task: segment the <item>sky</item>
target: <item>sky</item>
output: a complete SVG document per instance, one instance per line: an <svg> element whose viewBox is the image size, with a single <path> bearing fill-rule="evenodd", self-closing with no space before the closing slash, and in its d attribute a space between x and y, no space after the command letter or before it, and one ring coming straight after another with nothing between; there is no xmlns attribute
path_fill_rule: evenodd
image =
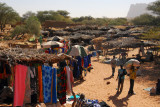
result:
<svg viewBox="0 0 160 107"><path fill-rule="evenodd" d="M61 10L65 10L69 12L71 17L90 16L97 18L98 17L106 17L111 18L122 17L126 17L129 10L131 4L142 3L148 3L156 1L157 0L0 0L0 2L6 3L7 5L12 7L15 11L19 13L21 16L28 11L37 12L37 11L52 10L56 10L54 11Z"/></svg>

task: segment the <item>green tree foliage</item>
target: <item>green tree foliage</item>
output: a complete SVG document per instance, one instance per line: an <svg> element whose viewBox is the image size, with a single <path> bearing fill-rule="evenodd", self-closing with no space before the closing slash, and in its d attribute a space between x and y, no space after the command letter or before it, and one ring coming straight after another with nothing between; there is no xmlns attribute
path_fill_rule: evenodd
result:
<svg viewBox="0 0 160 107"><path fill-rule="evenodd" d="M40 23L37 17L33 16L29 17L26 21L26 26L25 24L27 31L27 33L32 34L34 34L38 36L40 33Z"/></svg>
<svg viewBox="0 0 160 107"><path fill-rule="evenodd" d="M127 19L123 18L117 18L113 19L109 18L94 18L90 16L86 16L84 17L76 18L72 18L72 21L76 23L80 23L90 25L100 25L98 26L105 25L125 25L127 23Z"/></svg>
<svg viewBox="0 0 160 107"><path fill-rule="evenodd" d="M4 3L1 3L0 1L0 22L1 30L3 30L5 26L5 24L15 24L20 18L17 12L14 11L13 8L8 6Z"/></svg>
<svg viewBox="0 0 160 107"><path fill-rule="evenodd" d="M69 16L67 15L71 14L67 11L65 10L59 10L56 12L63 16L67 18L69 18Z"/></svg>
<svg viewBox="0 0 160 107"><path fill-rule="evenodd" d="M29 18L29 17L36 16L36 14L31 11L29 11L24 14L23 15L23 19L25 20Z"/></svg>
<svg viewBox="0 0 160 107"><path fill-rule="evenodd" d="M16 26L12 32L12 37L17 36L22 34L23 35L26 33L31 34L35 34L37 37L40 33L40 22L39 22L37 17L33 16L30 17L26 20L24 25Z"/></svg>
<svg viewBox="0 0 160 107"><path fill-rule="evenodd" d="M114 18L116 19L111 19L109 23L109 25L123 25L127 24L127 19L125 18Z"/></svg>
<svg viewBox="0 0 160 107"><path fill-rule="evenodd" d="M26 27L23 25L19 25L17 26L16 26L12 32L11 32L13 37L15 36L22 35L20 34L24 35L26 33L27 33Z"/></svg>
<svg viewBox="0 0 160 107"><path fill-rule="evenodd" d="M47 20L60 21L70 22L71 24L72 20L68 17L66 16L70 13L65 13L65 10L64 12L62 11L57 11L57 12L52 10L50 11L38 11L37 16L37 17L41 23L45 22Z"/></svg>
<svg viewBox="0 0 160 107"><path fill-rule="evenodd" d="M148 14L144 14L142 15L141 15L137 17L130 21L135 25L156 25L155 19L157 19L153 16Z"/></svg>
<svg viewBox="0 0 160 107"><path fill-rule="evenodd" d="M160 15L160 0L156 0L158 1L152 2L154 3L148 6L148 10L154 11L152 12L158 15Z"/></svg>

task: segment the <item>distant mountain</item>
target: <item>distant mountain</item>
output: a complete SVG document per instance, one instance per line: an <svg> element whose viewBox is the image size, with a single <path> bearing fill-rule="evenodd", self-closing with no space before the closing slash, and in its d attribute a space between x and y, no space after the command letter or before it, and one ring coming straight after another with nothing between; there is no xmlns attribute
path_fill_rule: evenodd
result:
<svg viewBox="0 0 160 107"><path fill-rule="evenodd" d="M127 15L127 18L134 18L141 15L146 13L154 15L153 14L151 11L147 10L147 8L148 4L143 3L139 3L137 4L131 4L129 11Z"/></svg>

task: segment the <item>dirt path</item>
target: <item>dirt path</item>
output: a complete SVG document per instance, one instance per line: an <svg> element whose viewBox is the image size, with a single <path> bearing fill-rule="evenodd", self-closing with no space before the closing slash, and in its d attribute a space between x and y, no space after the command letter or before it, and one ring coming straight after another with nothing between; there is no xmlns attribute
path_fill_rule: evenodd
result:
<svg viewBox="0 0 160 107"><path fill-rule="evenodd" d="M97 62L93 61L96 59L94 58L92 58L92 64L94 68L90 73L89 71L86 77L85 76L85 81L81 82L76 82L74 87L73 89L77 94L80 93L84 93L87 99L97 99L100 101L104 100L103 101L107 102L110 106L115 107L121 107L125 106L130 107L160 107L160 96L150 96L148 92L143 90L144 89L151 86L147 83L151 81L147 81L143 83L139 81L141 81L140 77L138 77L135 81L134 92L135 90L136 95L128 96L128 92L130 84L129 82L129 78L130 77L126 76L122 93L119 96L115 94L117 90L116 90L118 82L119 81L116 81L117 74L117 70L120 68L118 66L116 69L115 75L112 79L111 74L111 69L110 65ZM109 82L111 83L107 85L107 82ZM136 51L135 49L134 51ZM131 55L130 53L129 55Z"/></svg>

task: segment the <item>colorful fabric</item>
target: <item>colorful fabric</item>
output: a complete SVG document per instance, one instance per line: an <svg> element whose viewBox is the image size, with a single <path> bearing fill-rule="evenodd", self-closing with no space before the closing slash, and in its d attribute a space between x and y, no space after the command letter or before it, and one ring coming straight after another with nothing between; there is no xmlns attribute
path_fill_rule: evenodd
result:
<svg viewBox="0 0 160 107"><path fill-rule="evenodd" d="M31 94L30 81L30 71L28 69L27 72L25 82L26 88L25 86L25 91L24 104L29 103L31 103ZM21 72L22 72L22 71L21 70Z"/></svg>
<svg viewBox="0 0 160 107"><path fill-rule="evenodd" d="M81 65L83 68L84 64L84 59L83 58L81 59L82 63Z"/></svg>
<svg viewBox="0 0 160 107"><path fill-rule="evenodd" d="M88 60L89 64L91 64L91 60L92 54L89 54L88 56Z"/></svg>
<svg viewBox="0 0 160 107"><path fill-rule="evenodd" d="M57 84L56 83L57 79L56 74L57 76L57 69L55 67L53 70L53 80L52 93L52 103L57 103L57 85L56 87Z"/></svg>
<svg viewBox="0 0 160 107"><path fill-rule="evenodd" d="M39 90L39 102L43 102L43 90L42 77L42 66L38 66L38 76Z"/></svg>
<svg viewBox="0 0 160 107"><path fill-rule="evenodd" d="M62 105L66 103L66 77L64 69L65 68L61 66L58 70L57 68L57 97Z"/></svg>
<svg viewBox="0 0 160 107"><path fill-rule="evenodd" d="M80 56L77 56L76 59L78 60L77 64L78 62L78 66L82 66L81 58L82 59Z"/></svg>
<svg viewBox="0 0 160 107"><path fill-rule="evenodd" d="M43 87L43 91L44 103L50 103L51 101L51 90L52 76L52 67L43 65L42 68L42 75Z"/></svg>
<svg viewBox="0 0 160 107"><path fill-rule="evenodd" d="M31 91L31 103L37 103L37 76L35 71L35 67L34 67L30 66L32 67L28 67L28 69L30 73L30 79L31 85L30 83Z"/></svg>
<svg viewBox="0 0 160 107"><path fill-rule="evenodd" d="M27 66L21 65L16 65L15 68L15 80L14 95L14 101L13 106L22 106L23 104L25 92L25 82L27 70Z"/></svg>
<svg viewBox="0 0 160 107"><path fill-rule="evenodd" d="M85 56L84 59L84 68L87 68L89 66L88 57L89 56Z"/></svg>
<svg viewBox="0 0 160 107"><path fill-rule="evenodd" d="M72 92L72 89L73 77L72 71L71 71L69 66L67 66L65 67L67 74L67 93L69 96Z"/></svg>

